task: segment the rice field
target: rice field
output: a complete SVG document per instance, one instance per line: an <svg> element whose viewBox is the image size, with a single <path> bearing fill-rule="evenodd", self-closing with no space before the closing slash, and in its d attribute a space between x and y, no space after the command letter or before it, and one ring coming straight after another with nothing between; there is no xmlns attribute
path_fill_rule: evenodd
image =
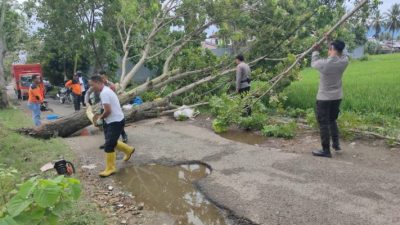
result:
<svg viewBox="0 0 400 225"><path fill-rule="evenodd" d="M366 114L381 114L391 116L400 117L400 54L388 54L384 55L369 56L367 61L359 61L355 60L351 61L344 75L343 80L344 97L341 107L342 111L348 111ZM319 75L317 70L310 68L306 68L301 73L301 77L299 81L294 82L287 88L286 92L288 99L285 105L295 108L299 108L306 109L314 107L319 81Z"/></svg>

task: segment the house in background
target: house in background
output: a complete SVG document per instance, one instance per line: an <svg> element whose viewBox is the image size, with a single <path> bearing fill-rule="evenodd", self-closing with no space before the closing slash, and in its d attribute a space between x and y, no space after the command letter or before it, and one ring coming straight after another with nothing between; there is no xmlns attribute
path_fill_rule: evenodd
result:
<svg viewBox="0 0 400 225"><path fill-rule="evenodd" d="M218 37L218 34L214 33L211 35L202 42L201 43L201 44L204 49L208 49L212 52L217 56L219 57L224 55L225 54L232 55L233 53L231 40L228 40L227 43ZM222 46L227 46L225 47L220 47Z"/></svg>
<svg viewBox="0 0 400 225"><path fill-rule="evenodd" d="M351 58L355 59L359 59L363 57L365 54L365 45L361 45L348 52L348 54Z"/></svg>

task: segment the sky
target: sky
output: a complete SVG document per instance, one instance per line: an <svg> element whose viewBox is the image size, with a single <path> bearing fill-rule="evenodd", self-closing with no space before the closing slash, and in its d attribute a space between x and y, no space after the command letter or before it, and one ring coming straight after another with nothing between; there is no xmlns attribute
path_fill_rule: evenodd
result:
<svg viewBox="0 0 400 225"><path fill-rule="evenodd" d="M400 0L384 0L382 5L380 7L380 11L383 12L387 12L390 7L394 4L396 4L394 3L400 4Z"/></svg>
<svg viewBox="0 0 400 225"><path fill-rule="evenodd" d="M388 10L392 5L396 3L400 4L400 0L383 0L383 2L380 6L380 11L384 13L388 11ZM207 36L209 36L218 30L215 26L211 26L210 28L206 30L207 34ZM347 4L350 10L353 6L352 1L348 3ZM38 25L33 25L32 28L34 30L36 30ZM25 0L16 0L20 3L27 1Z"/></svg>

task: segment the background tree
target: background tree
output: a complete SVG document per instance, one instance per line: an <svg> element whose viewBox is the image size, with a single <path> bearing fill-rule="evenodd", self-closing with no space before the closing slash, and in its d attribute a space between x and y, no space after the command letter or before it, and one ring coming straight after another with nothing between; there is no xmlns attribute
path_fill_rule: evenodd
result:
<svg viewBox="0 0 400 225"><path fill-rule="evenodd" d="M92 73L105 69L112 71L116 70L116 55L114 50L112 36L104 30L103 19L105 14L115 4L110 0L84 0L80 1L50 0L31 0L25 3L25 10L30 12L32 19L37 21L40 26L35 37L38 39L41 54L34 54L29 60L42 62L46 76L50 79L58 83L63 81L73 74L77 69Z"/></svg>
<svg viewBox="0 0 400 225"><path fill-rule="evenodd" d="M233 54L217 58L207 50L201 48L200 43L205 37L204 30L211 25L218 27L227 27L226 38L232 39L237 37L237 51L245 54L247 61L253 69L252 80L252 91L248 98L250 102L257 102L274 109L269 97L280 96L281 91L296 78L312 45L328 31L336 21L346 21L341 19L345 12L344 1L301 0L294 2L290 0L276 1L263 0L259 1L231 0L211 1L188 0L182 1L169 0L162 3L155 1L119 1L108 8L109 12L103 11L101 22L106 27L115 26L118 30L106 30L113 36L117 32L116 40L121 53L127 53L127 59L136 62L135 66L153 64L158 67L158 73L156 77L130 90L125 90L135 72L127 71L122 83L121 104L125 104L138 95L145 95L151 92L162 100L151 101L126 113L128 120L134 121L156 115L169 108L169 103L194 103L208 100L216 89L217 97L229 89L229 82L234 76ZM32 135L43 136L53 135L55 130L59 136L67 136L78 129L91 124L83 112L79 112L52 123L46 124ZM356 37L361 29L357 28L364 26L369 11L368 7L357 14L350 24L346 23L341 27L335 26L334 38L339 37L343 39L351 46L357 45ZM123 48L124 43L129 43L128 48ZM146 13L142 12L140 6L144 7ZM363 0L362 5L369 1ZM242 21L239 17L247 18Z"/></svg>
<svg viewBox="0 0 400 225"><path fill-rule="evenodd" d="M384 22L384 19L379 10L377 10L373 15L371 19L370 27L372 27L374 29L375 33L374 32L374 37L378 39L380 34L381 33Z"/></svg>
<svg viewBox="0 0 400 225"><path fill-rule="evenodd" d="M387 29L392 32L392 49L394 45L394 35L396 31L400 30L400 4L395 4L385 13L386 17L386 29Z"/></svg>
<svg viewBox="0 0 400 225"><path fill-rule="evenodd" d="M7 86L6 71L9 73L12 61L12 60L7 61L10 63L5 64L6 58L8 56L16 56L21 48L24 41L26 35L24 32L24 19L22 15L16 11L18 4L12 2L7 0L2 0L0 4L0 108L4 108L8 106L8 102L6 86Z"/></svg>

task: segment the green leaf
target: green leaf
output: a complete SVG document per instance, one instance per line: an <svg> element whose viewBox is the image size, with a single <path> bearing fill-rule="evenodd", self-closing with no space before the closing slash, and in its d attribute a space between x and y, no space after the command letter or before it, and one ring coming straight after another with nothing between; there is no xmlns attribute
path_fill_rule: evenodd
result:
<svg viewBox="0 0 400 225"><path fill-rule="evenodd" d="M35 190L33 196L36 203L41 207L45 208L49 207L53 207L58 200L61 193L61 187L60 187L55 184L47 183L46 186L39 188Z"/></svg>
<svg viewBox="0 0 400 225"><path fill-rule="evenodd" d="M13 219L19 223L17 224L35 225L39 224L45 213L45 209L37 207L29 211L25 212L18 216Z"/></svg>
<svg viewBox="0 0 400 225"><path fill-rule="evenodd" d="M7 212L13 217L17 216L23 211L30 206L30 204L34 201L31 199L24 199L20 198L17 194L17 196L15 196L6 204Z"/></svg>
<svg viewBox="0 0 400 225"><path fill-rule="evenodd" d="M61 183L64 179L64 176L62 175L60 176L59 176L52 180L56 183L57 184Z"/></svg>
<svg viewBox="0 0 400 225"><path fill-rule="evenodd" d="M52 213L49 213L47 216L47 222L51 225L56 225L58 224L58 220L60 218L56 215Z"/></svg>
<svg viewBox="0 0 400 225"><path fill-rule="evenodd" d="M37 184L38 183L31 180L29 180L22 184L22 185L19 189L18 193L17 195L23 199L25 199L29 197L29 196L32 192L35 187L36 187Z"/></svg>
<svg viewBox="0 0 400 225"><path fill-rule="evenodd" d="M12 217L8 216L7 217L0 219L0 225L19 225Z"/></svg>
<svg viewBox="0 0 400 225"><path fill-rule="evenodd" d="M77 184L73 184L70 186L71 190L72 197L76 200L80 197L81 191L81 187L79 183Z"/></svg>
<svg viewBox="0 0 400 225"><path fill-rule="evenodd" d="M59 202L59 203L55 205L52 211L52 213L58 216L62 216L60 215L65 212L67 210L71 208L72 208L72 206L71 202Z"/></svg>

